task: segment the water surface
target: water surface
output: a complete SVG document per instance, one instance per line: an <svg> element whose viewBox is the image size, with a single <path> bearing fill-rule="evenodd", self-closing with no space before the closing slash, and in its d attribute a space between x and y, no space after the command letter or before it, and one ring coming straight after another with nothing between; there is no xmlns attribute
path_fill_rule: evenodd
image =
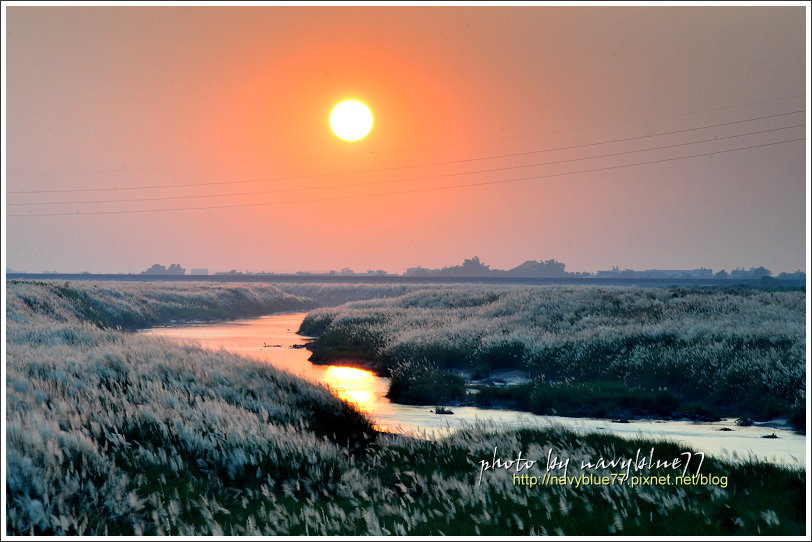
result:
<svg viewBox="0 0 812 542"><path fill-rule="evenodd" d="M295 334L307 313L285 313L225 322L183 324L143 330L142 334L166 337L179 342L195 342L206 348L227 350L267 362L311 381L327 385L338 396L356 405L371 416L378 429L436 439L472 421L488 421L510 426L537 426L557 423L576 430L607 431L619 436L628 437L667 438L719 457L746 457L750 455L778 463L805 464L805 437L783 429L762 426L738 427L730 420L713 423L700 423L685 421L634 421L624 424L599 419L540 416L524 412L501 409L484 409L473 407L451 407L454 415L438 415L431 412L432 407L402 405L390 402L385 396L390 379L378 376L368 370L338 365L315 365L308 360L311 352L301 346L313 339ZM765 439L760 437L774 433L781 438ZM723 426L734 430L729 432L719 431Z"/></svg>

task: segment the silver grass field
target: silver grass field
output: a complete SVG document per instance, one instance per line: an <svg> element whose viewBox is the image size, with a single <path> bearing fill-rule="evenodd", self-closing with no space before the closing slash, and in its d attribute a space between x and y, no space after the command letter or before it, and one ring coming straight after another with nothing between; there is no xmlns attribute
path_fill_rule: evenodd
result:
<svg viewBox="0 0 812 542"><path fill-rule="evenodd" d="M473 367L485 372L504 363L526 366L536 377L555 382L595 375L639 386L662 376L662 386L675 386L669 375L682 374L692 386L722 386L720 405L732 395L772 390L781 408L803 403L803 292L693 292L665 290L605 289L603 293L572 288L250 285L12 282L7 282L6 439L6 507L8 535L623 535L802 534L805 528L805 472L750 460L732 463L707 458L701 472L727 476L730 484L665 487L621 484L575 488L571 485L517 486L509 470L489 471L479 485L480 461L491 457L496 446L503 457L542 457L549 449L578 460L625 455L655 447L659 456L673 457L685 450L672 443L571 433L561 428L510 430L494 426L472 426L438 442L377 433L365 416L321 387L254 360L128 333L133 329L179 321L233 318L353 302L333 309L316 309L305 323L310 331L382 364L427 357L443 367Z"/></svg>
<svg viewBox="0 0 812 542"><path fill-rule="evenodd" d="M676 288L575 287L458 287L438 286L384 299L372 299L311 311L301 326L305 334L319 336L314 346L317 359L365 359L372 368L385 373L422 360L440 369L464 371L483 377L498 369L525 369L545 394L569 383L609 382L635 390L672 392L687 404L702 402L690 408L765 419L805 414L805 293L801 291L711 290ZM544 402L538 397L539 414Z"/></svg>

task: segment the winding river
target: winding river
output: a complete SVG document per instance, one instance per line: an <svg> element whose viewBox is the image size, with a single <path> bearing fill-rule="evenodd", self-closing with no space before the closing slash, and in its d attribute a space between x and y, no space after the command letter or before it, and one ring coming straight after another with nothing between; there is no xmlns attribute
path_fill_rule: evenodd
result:
<svg viewBox="0 0 812 542"><path fill-rule="evenodd" d="M614 423L608 420L533 415L529 413L502 409L484 409L473 407L452 407L454 415L437 415L427 406L411 406L392 403L385 397L389 381L367 370L337 365L315 365L308 361L310 352L302 346L311 339L295 334L307 313L281 313L254 318L222 322L182 324L139 331L144 335L161 336L180 343L195 342L206 348L227 350L267 362L311 381L327 385L338 396L356 405L371 416L378 429L427 438L441 437L467 423L482 421L511 426L527 426L557 423L573 429L592 431L607 431L619 436L661 438L678 441L717 457L740 458L752 456L778 463L805 465L805 437L777 426L759 425L738 428L731 419L713 423L698 423L686 421L633 421L629 423ZM780 438L761 438L773 433ZM723 426L734 430L720 431Z"/></svg>

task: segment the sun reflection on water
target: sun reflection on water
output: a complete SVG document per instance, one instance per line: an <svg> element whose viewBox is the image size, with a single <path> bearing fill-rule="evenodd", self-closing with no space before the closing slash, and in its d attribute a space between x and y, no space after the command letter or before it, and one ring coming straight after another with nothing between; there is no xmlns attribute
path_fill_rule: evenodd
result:
<svg viewBox="0 0 812 542"><path fill-rule="evenodd" d="M334 390L335 394L342 399L357 405L359 409L365 412L372 412L376 399L375 395L370 389L374 385L375 375L370 371L358 368L335 366L329 366L325 372L324 379L327 385Z"/></svg>

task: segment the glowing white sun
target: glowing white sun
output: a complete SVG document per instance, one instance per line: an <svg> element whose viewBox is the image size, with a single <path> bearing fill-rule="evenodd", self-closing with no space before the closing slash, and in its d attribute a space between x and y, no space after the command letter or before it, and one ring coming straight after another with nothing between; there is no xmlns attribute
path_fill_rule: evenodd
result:
<svg viewBox="0 0 812 542"><path fill-rule="evenodd" d="M347 141L356 141L365 137L371 130L373 123L373 115L369 108L361 102L353 100L349 100L338 104L332 111L330 117L330 126L337 137Z"/></svg>

